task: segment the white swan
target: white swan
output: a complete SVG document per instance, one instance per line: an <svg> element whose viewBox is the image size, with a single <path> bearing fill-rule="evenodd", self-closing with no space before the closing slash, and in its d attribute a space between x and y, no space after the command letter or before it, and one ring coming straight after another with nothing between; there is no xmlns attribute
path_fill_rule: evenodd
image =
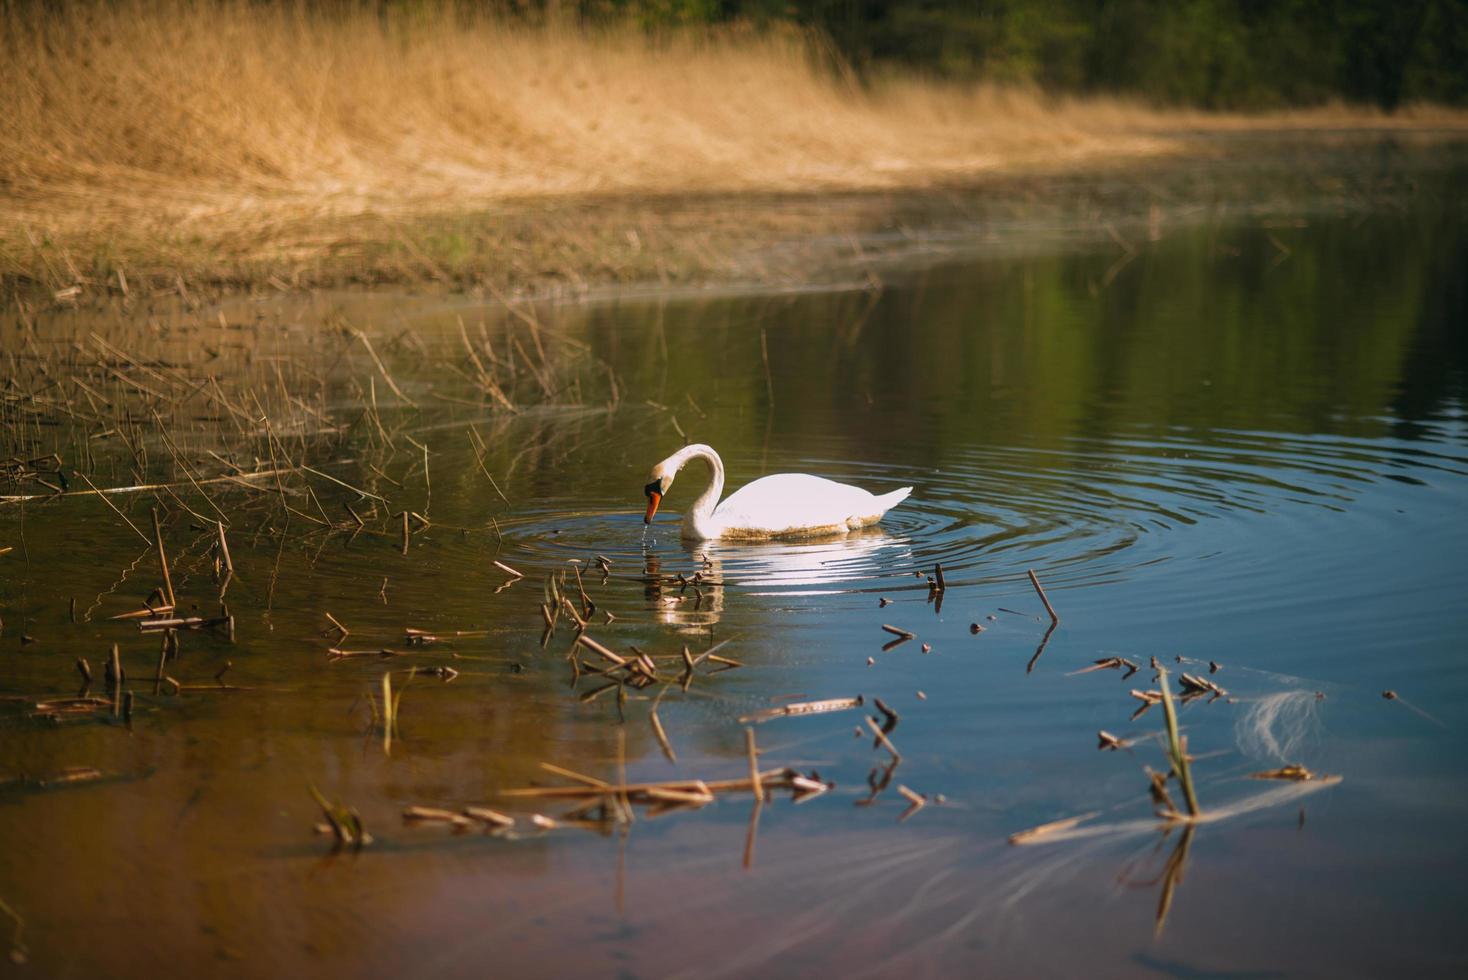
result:
<svg viewBox="0 0 1468 980"><path fill-rule="evenodd" d="M693 458L707 461L711 471L710 483L683 516L682 537L690 539L762 539L840 534L878 522L887 511L907 498L913 488L907 487L879 496L862 489L806 474L776 474L756 480L719 502L726 478L719 455L708 445L690 444L656 465L644 492L649 500L644 522L650 524L664 495L669 491L679 470Z"/></svg>

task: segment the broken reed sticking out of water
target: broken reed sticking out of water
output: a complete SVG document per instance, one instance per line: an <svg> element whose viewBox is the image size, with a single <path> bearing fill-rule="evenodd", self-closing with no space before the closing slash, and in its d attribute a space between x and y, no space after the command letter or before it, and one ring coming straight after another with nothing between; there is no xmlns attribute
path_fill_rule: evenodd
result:
<svg viewBox="0 0 1468 980"><path fill-rule="evenodd" d="M435 424L422 407L394 395L378 400L378 386L426 401L444 400L473 410L466 430L477 447L475 462L502 501L506 499L490 472L489 450L525 406L581 403L606 385L615 397L616 377L583 346L526 310L504 313L501 324L462 325L456 341L432 350L409 328L383 344L332 313L323 323L297 323L267 312L245 320L139 299L76 312L37 311L22 301L0 314L0 329L17 338L0 357L0 518L48 512L63 520L100 517L99 538L113 532L146 548L88 607L71 600L68 620L77 625L98 620L138 633L161 633L152 696L254 690L224 682L222 669L210 683L187 683L168 672L184 634L205 629L232 643L237 625L225 598L241 557L254 595L271 602L289 541L364 536L391 540L390 514L412 514L414 537L435 526L417 512L429 510L428 442L414 439L415 426ZM119 656L104 659L110 697L90 698L91 666L78 659L83 688L77 699L40 698L31 717L56 723L108 714L129 724L134 720L135 692L125 686L122 664L136 652L120 634ZM389 702L385 741L396 731L399 689ZM452 680L453 668L429 667L414 671ZM451 528L459 533L498 532L492 517L484 527ZM238 556L229 539L245 535L250 550ZM140 578L150 591L140 599L127 594ZM246 555L263 553L275 560L252 563ZM218 615L195 611L217 601Z"/></svg>
<svg viewBox="0 0 1468 980"><path fill-rule="evenodd" d="M150 329L142 317L105 305L88 319L108 334L60 326L22 302L13 310L20 343L0 355L6 385L0 393L0 505L31 501L99 498L130 533L156 547L160 534L147 535L128 514L137 497L152 497L171 519L180 513L217 532L216 552L222 571L235 571L226 533L235 523L276 507L281 524L380 535L396 516L408 525L408 537L429 527L429 446L411 437L416 403L393 395L391 410L378 402L377 381L400 393L411 383L418 397L475 407L500 426L523 405L579 402L606 383L615 403L616 379L587 349L523 310L505 317L500 331L481 321L474 336L461 324L461 343L431 352L409 329L391 345L408 349L412 374L403 379L355 326L329 322L282 334L264 317L251 323L164 309L167 334ZM412 443L424 460L421 483L407 487L387 476L384 468ZM485 464L485 440L471 423L466 430L478 442L477 463L501 499L505 499ZM329 517L326 504L351 516L350 522ZM164 606L172 606L171 581L164 579ZM239 491L247 497L244 515L234 498ZM394 509L388 497L411 503Z"/></svg>
<svg viewBox="0 0 1468 980"><path fill-rule="evenodd" d="M1201 814L1194 788L1186 738L1180 735L1176 712L1168 682L1167 669L1158 667L1158 679L1164 713L1166 740L1165 745L1171 768L1170 776L1176 779L1183 791L1189 819L1196 819ZM1169 808L1167 815L1175 820L1183 818L1162 789L1161 796Z"/></svg>
<svg viewBox="0 0 1468 980"><path fill-rule="evenodd" d="M617 728L616 781L608 781L548 762L541 762L542 770L571 781L572 785L526 787L501 791L503 798L553 800L574 803L572 809L554 818L537 812L527 817L532 829L540 831L562 827L577 827L608 833L613 827L629 825L636 820L635 807L642 807L649 818L676 811L697 810L714 802L721 794L750 792L755 802L746 839L745 866L751 864L761 808L774 790L789 789L796 804L823 794L835 787L814 772L803 774L792 768L761 769L754 728L744 728L747 777L717 780L692 778L631 783L626 779L625 728ZM638 689L661 680L663 686L651 704L647 718L664 756L674 765L678 759L657 711L676 681L658 676L659 663L672 661L684 669L677 680L686 692L696 667L705 660L722 664L720 670L741 666L740 662L714 654L727 640L694 657L685 645L680 656L652 656L634 647L630 655L624 656L585 633L585 618L598 608L585 590L576 565L578 600L571 600L565 570L547 577L539 610L548 633L556 628L559 610L564 609L574 622L575 636L567 658L573 666L573 687L585 673L608 677L608 683L581 698L587 701L615 688L620 721L627 688ZM493 810L488 820L468 806L458 810L439 806L412 805L403 812L404 822L444 824L462 832L481 822L492 835L503 836L516 832L516 818ZM859 805L870 805L889 785L902 757L890 737L900 718L880 697L873 701L880 716L863 718L874 737L873 749L884 748L891 761L873 768L868 780L872 792ZM863 707L864 696L789 703L739 719L743 723L821 715ZM928 797L900 784L896 790L908 804L898 820L905 820L931 802ZM608 666L588 667L580 659L579 650L589 651ZM703 578L669 577L687 588ZM326 634L341 634L346 628L334 619ZM605 577L610 571L609 559L596 557Z"/></svg>
<svg viewBox="0 0 1468 980"><path fill-rule="evenodd" d="M1162 822L1126 821L1081 827L1100 813L1096 811L1056 820L1009 835L1011 846L1050 843L1083 837L1124 836L1161 830L1164 841L1179 825L1183 830L1158 877L1139 884L1161 883L1155 918L1155 933L1161 934L1184 874L1195 831L1204 823L1224 820L1298 798L1298 791L1269 791L1205 811L1199 805L1187 739L1181 733L1167 670L1153 658L1150 666L1157 672L1155 691L1130 691L1131 695L1143 701L1134 719L1154 704L1162 705L1164 718L1162 744L1169 766L1164 773L1145 767L1155 814ZM1250 775L1255 779L1301 784L1300 792L1340 783L1340 777L1319 774L1298 763ZM1214 681L1182 672L1178 681L1183 702L1207 697L1210 702L1228 696ZM1122 657L1107 657L1072 675L1127 668L1129 677L1138 666ZM1120 750L1134 744L1103 730L1098 733L1098 750ZM1184 808L1179 808L1168 790L1168 782L1175 781L1182 791ZM1123 872L1122 881L1129 882L1129 872ZM1219 665L1209 662L1210 671L1216 671ZM1299 825L1303 826L1304 812L1301 808Z"/></svg>

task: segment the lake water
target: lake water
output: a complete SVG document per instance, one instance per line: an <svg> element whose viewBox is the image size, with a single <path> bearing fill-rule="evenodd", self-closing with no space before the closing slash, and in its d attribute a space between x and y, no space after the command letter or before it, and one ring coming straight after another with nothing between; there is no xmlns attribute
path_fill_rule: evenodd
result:
<svg viewBox="0 0 1468 980"><path fill-rule="evenodd" d="M112 496L139 534L94 496L58 497L23 479L0 510L0 775L0 938L33 975L144 974L450 976L1026 975L1248 976L1457 975L1465 963L1468 677L1468 224L1463 150L1367 143L1316 156L1233 157L1135 176L896 201L829 279L804 288L629 292L538 310L538 327L471 297L353 294L235 303L221 310L85 311L5 323L7 456L62 451L71 490L168 481L176 488ZM686 439L720 451L733 487L770 472L801 471L911 496L876 529L834 541L734 546L680 542L677 515L696 495L702 471L686 470L650 529L641 520L648 470ZM749 793L599 831L528 824L571 805L500 792L568 782L541 762L616 781L620 731L629 781L747 777L744 717L784 703L859 696L864 708L754 724L763 766L814 770L835 789L795 804L783 790L755 812ZM596 611L586 632L617 651L717 651L744 666L618 693L572 671L569 618L543 638L543 585L576 559ZM1228 691L1179 706L1205 822L1163 833L1143 767L1166 771L1160 706L1133 718L1156 660ZM186 631L155 685L161 638L116 620L160 584L149 507L161 505L180 611L213 616L221 600L207 518L226 517L235 574L224 595L236 630ZM36 704L77 694L76 657L88 657L96 695L114 642L135 695L130 726L106 710L52 719ZM489 805L518 818L508 835L402 822L404 807ZM358 852L318 835L311 786L358 811L375 841ZM454 668L453 680L395 673L400 718L389 747L374 716L385 670ZM100 398L58 418L48 358L81 372ZM879 794L890 756L863 727L877 697L901 717L890 738L902 758ZM276 458L320 471L249 482L189 483ZM1092 812L1083 832L1011 847L1013 832ZM1342 779L1295 783L1248 779L1293 762ZM512 413L485 391L466 347L501 374ZM1037 574L1061 620L1054 630L1025 572ZM648 717L655 699L676 762L661 751ZM948 588L936 602L925 579L941 561ZM435 632L441 643L407 646L406 628ZM403 654L330 660L330 648ZM885 623L917 635L889 650ZM1141 669L1083 671L1112 656ZM209 374L236 378L214 402ZM930 800L913 814L899 784ZM781 250L750 260L778 273ZM399 511L415 516L404 554ZM1128 744L1098 751L1099 729Z"/></svg>

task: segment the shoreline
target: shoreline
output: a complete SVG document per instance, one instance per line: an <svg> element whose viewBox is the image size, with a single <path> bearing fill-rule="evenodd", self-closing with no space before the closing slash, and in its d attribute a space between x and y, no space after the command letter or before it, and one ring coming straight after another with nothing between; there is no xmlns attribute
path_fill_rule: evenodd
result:
<svg viewBox="0 0 1468 980"><path fill-rule="evenodd" d="M1294 167L1303 175L1350 166L1355 150L1386 146L1409 152L1468 146L1468 126L1399 120L1392 125L1291 126L1271 117L1245 122L1222 116L1210 126L1148 135L1148 152L1084 154L1038 167L1011 164L960 174L917 173L881 186L546 194L443 206L401 201L394 209L263 221L248 237L235 231L241 216L229 214L174 225L173 232L111 223L95 229L38 235L21 220L0 234L0 292L15 301L69 305L101 299L177 296L192 307L241 294L386 287L483 294L501 301L579 296L631 287L693 289L759 283L774 289L819 287L824 276L886 258L893 227L915 240L954 221L976 228L1026 211L1058 220L1070 194L1167 199L1162 183L1190 177L1202 165L1224 171L1205 180L1223 186L1255 169Z"/></svg>
<svg viewBox="0 0 1468 980"><path fill-rule="evenodd" d="M1253 114L1170 108L1107 93L1059 94L1020 84L945 81L909 72L858 79L799 31L735 28L648 33L631 27L588 29L521 23L434 4L420 16L385 19L356 4L329 15L297 5L125 2L5 12L0 73L0 291L73 299L95 292L205 294L236 290L391 284L478 288L508 294L583 290L593 283L713 281L758 268L760 252L819 236L862 239L914 196L1002 197L1013 182L1108 178L1293 140L1328 146L1371 140L1437 140L1468 137L1468 110L1412 103L1391 112L1338 102ZM769 275L802 279L825 260L815 254L771 266ZM1040 187L1021 187L1017 196L1048 194Z"/></svg>

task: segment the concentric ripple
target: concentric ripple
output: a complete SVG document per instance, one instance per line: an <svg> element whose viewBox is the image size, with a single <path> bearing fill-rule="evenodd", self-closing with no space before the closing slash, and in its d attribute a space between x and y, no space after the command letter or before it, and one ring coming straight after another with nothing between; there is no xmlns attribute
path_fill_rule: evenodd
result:
<svg viewBox="0 0 1468 980"><path fill-rule="evenodd" d="M546 510L523 514L505 526L519 552L549 565L600 554L609 558L618 574L695 574L746 590L810 594L900 588L900 580L942 564L950 584L982 584L1012 579L1016 568L1044 568L1049 582L1082 585L1124 578L1136 569L1184 556L1207 557L1215 535L1193 535L1197 549L1181 546L1192 527L1299 508L1312 513L1340 511L1370 486L1389 481L1413 486L1468 477L1468 459L1421 443L1213 430L1204 439L1182 430L1123 437L1072 440L1057 447L978 447L952 452L937 469L863 463L837 458L794 457L766 462L766 470L822 473L878 491L911 484L915 493L874 528L834 539L746 544L680 542L676 512L645 529L635 500L624 510ZM726 461L734 474L760 471L755 458L734 456ZM909 585L925 588L920 576Z"/></svg>

